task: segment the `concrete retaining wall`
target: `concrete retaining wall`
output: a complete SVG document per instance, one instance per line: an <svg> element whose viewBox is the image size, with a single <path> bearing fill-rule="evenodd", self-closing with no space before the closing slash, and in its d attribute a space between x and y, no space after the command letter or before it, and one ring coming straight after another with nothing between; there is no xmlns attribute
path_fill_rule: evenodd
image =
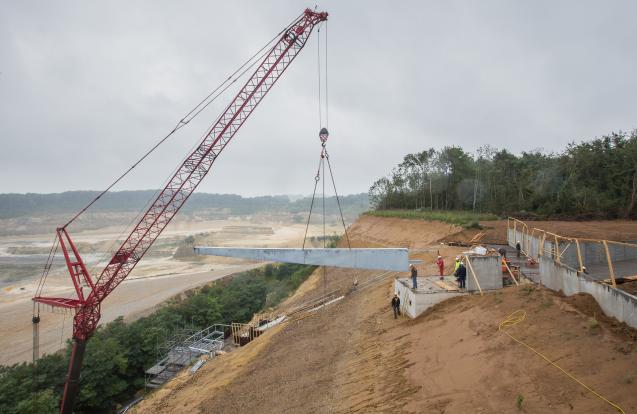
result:
<svg viewBox="0 0 637 414"><path fill-rule="evenodd" d="M475 272L479 283L482 290L487 290L500 289L503 287L501 266L501 256L469 256L469 260L471 261L471 265ZM479 290L469 267L467 265L467 275L466 286L468 291L477 291Z"/></svg>
<svg viewBox="0 0 637 414"><path fill-rule="evenodd" d="M637 328L637 297L626 292L608 285L597 282L583 274L579 275L575 269L579 268L576 246L574 242L567 248L568 243L560 243L560 251L566 250L562 255L560 264L555 259L553 249L554 243L547 239L544 244L544 253L540 260L540 279L543 285L555 291L561 291L568 296L579 293L587 293L593 296L606 315L614 317L618 320L626 323L633 328ZM607 263L604 247L601 243L584 241L579 244L584 266ZM528 256L539 258L540 237L523 235L520 231L507 230L508 242L510 246L515 246L516 241L521 241ZM630 260L637 257L637 249L628 246L609 244L609 251L613 261Z"/></svg>
<svg viewBox="0 0 637 414"><path fill-rule="evenodd" d="M411 318L415 318L427 309L436 304L453 297L461 295L463 293L449 292L443 292L439 291L428 293L414 293L412 290L397 279L394 279L394 288L401 301L401 311Z"/></svg>
<svg viewBox="0 0 637 414"><path fill-rule="evenodd" d="M510 246L515 247L516 241L520 241L523 249L529 257L539 258L540 254L541 236L523 234L520 230L507 229L508 242ZM607 265L607 259L605 249L602 243L593 241L580 241L580 253L582 257L582 262L584 266L588 267L599 264ZM637 259L637 248L625 245L608 243L609 253L613 262L616 262ZM566 241L559 240L559 249L562 253L560 261L574 268L579 268L579 261L577 255L577 247L575 243ZM554 239L547 237L544 243L544 252L548 254L554 250Z"/></svg>
<svg viewBox="0 0 637 414"><path fill-rule="evenodd" d="M587 293L594 297L606 315L615 317L619 321L627 323L631 327L637 328L637 297L608 285L596 282L583 275L578 275L575 270L563 264L559 264L547 256L540 259L540 275L542 284L551 289L557 291L561 291L568 296L579 293Z"/></svg>

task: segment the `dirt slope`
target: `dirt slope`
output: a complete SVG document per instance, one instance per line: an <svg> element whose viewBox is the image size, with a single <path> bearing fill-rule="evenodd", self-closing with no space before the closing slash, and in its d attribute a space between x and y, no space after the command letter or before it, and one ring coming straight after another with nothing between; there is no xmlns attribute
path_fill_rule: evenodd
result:
<svg viewBox="0 0 637 414"><path fill-rule="evenodd" d="M348 233L353 247L407 247L411 249L417 249L427 247L439 240L461 231L461 227L446 223L396 218L386 218L362 215L349 229Z"/></svg>
<svg viewBox="0 0 637 414"><path fill-rule="evenodd" d="M526 221L527 225L531 228L536 228L549 231L564 236L599 239L613 240L618 241L633 241L637 240L637 221L627 220L599 220L595 221ZM496 221L484 221L480 222L482 229L468 229L449 235L442 240L447 241L468 241L475 235L480 232L484 232L485 236L482 240L483 243L495 244L506 244L506 238L507 220L498 220Z"/></svg>
<svg viewBox="0 0 637 414"><path fill-rule="evenodd" d="M527 310L527 319L510 331L533 345L629 412L636 411L637 352L634 331L622 328L603 317L596 323L574 305L593 315L600 315L586 298L564 299L544 289L509 288L501 292L483 296L466 296L441 304L415 320L393 319L388 304L393 291L391 277L377 286L350 294L344 299L303 319L285 324L241 349L208 362L195 376L185 373L145 400L135 411L139 413L347 413L402 412L421 413L584 412L599 413L612 412L608 406L539 358L497 330L497 324L515 309ZM458 230L442 224L406 225L399 220L365 217L352 227L351 237L362 246L368 236L372 245L405 245L423 247ZM361 282L379 273L328 269L325 284L321 272L316 272L287 304L312 297L335 288L348 292L355 277ZM421 266L422 274L433 271L433 265L429 261ZM442 250L448 260L455 254L452 250ZM521 397L520 411L515 403Z"/></svg>

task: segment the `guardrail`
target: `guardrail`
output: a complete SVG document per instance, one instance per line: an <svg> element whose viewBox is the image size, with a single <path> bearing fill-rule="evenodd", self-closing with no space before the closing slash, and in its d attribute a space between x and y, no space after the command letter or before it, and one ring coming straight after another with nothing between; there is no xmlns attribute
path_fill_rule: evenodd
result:
<svg viewBox="0 0 637 414"><path fill-rule="evenodd" d="M507 221L507 238L512 248L519 242L523 253L527 256L538 259L544 256L550 256L558 263L566 264L581 273L590 274L593 269L595 274L609 276L601 281L609 281L615 288L617 284L617 264L627 263L633 260L637 260L637 244L603 239L584 238L564 236L528 225L520 220L509 217ZM622 277L628 277L632 276L630 268L620 272ZM604 271L600 265L604 266L608 273Z"/></svg>
<svg viewBox="0 0 637 414"><path fill-rule="evenodd" d="M551 290L560 291L568 296L579 293L588 293L597 301L604 313L626 323L633 328L637 328L637 296L617 287L617 284L637 280L637 276L630 275L637 270L637 244L598 239L566 237L544 230L530 227L525 223L514 218L508 218L507 238L510 245L514 246L519 243L525 255L538 259L540 265L539 282ZM618 269L621 277L616 278ZM611 279L604 278L607 273Z"/></svg>

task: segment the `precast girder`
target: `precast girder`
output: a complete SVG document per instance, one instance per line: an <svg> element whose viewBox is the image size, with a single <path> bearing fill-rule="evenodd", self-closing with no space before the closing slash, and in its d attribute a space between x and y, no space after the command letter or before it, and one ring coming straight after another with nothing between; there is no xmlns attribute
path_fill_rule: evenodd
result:
<svg viewBox="0 0 637 414"><path fill-rule="evenodd" d="M260 261L294 263L313 265L318 265L359 269L371 269L404 272L408 271L409 261L407 248L319 248L311 249L289 248L262 248L208 247L203 246L194 248L195 254L240 258Z"/></svg>

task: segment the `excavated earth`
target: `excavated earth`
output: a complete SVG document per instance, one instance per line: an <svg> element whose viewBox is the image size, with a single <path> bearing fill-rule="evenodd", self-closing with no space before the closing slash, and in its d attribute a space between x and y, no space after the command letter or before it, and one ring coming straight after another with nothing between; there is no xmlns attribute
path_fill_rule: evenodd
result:
<svg viewBox="0 0 637 414"><path fill-rule="evenodd" d="M322 271L315 272L281 308L289 308L336 289L345 298L320 310L297 317L272 329L248 345L210 361L194 375L185 372L148 397L133 410L137 413L382 413L386 412L423 413L615 413L614 408L569 378L528 349L498 330L498 324L510 314L519 309L526 311L526 320L508 329L511 334L527 343L628 413L637 411L637 334L634 330L604 315L590 296L582 295L566 298L543 288L529 285L509 288L494 293L458 297L435 306L416 319L394 319L389 306L394 274L364 289L365 281L378 276L379 272L327 268L325 278ZM439 223L410 220L363 217L349 229L353 246L397 246L420 250L419 274L434 274L433 259L440 252L449 262L461 249L439 245L439 240L458 234L462 229Z"/></svg>

